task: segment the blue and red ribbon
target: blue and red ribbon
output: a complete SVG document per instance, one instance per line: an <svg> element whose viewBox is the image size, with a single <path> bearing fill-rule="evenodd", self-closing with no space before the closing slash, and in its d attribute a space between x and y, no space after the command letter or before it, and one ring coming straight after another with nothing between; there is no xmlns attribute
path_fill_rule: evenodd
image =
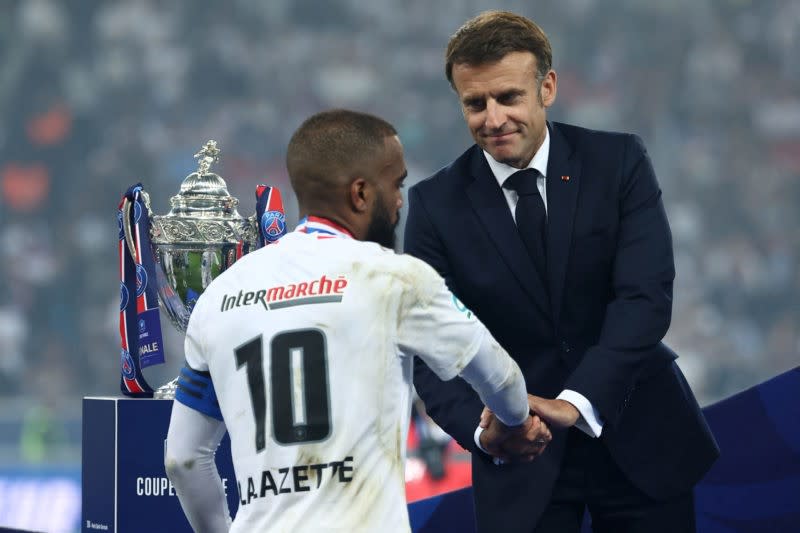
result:
<svg viewBox="0 0 800 533"><path fill-rule="evenodd" d="M121 298L120 309L121 371L120 387L123 394L136 397L152 397L153 390L142 375L143 368L165 362L158 304L155 264L150 239L150 221L141 195L142 187L140 183L128 189L119 204L118 216L119 236L119 262ZM127 215L130 229L131 244L135 253L133 257L125 236L123 221Z"/></svg>

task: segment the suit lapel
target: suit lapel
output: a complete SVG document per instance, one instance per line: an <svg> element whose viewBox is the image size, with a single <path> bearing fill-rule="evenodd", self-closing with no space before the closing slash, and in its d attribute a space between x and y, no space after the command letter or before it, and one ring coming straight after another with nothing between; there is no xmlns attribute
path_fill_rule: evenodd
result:
<svg viewBox="0 0 800 533"><path fill-rule="evenodd" d="M556 125L549 123L551 140L546 182L548 222L547 231L547 247L548 279L554 322L558 323L560 313L568 259L571 242L573 224L579 188L581 167L579 159L572 153L572 148Z"/></svg>
<svg viewBox="0 0 800 533"><path fill-rule="evenodd" d="M506 200L491 171L480 148L476 146L473 151L470 163L470 171L474 179L466 188L466 193L477 215L502 258L524 289L532 298L545 314L549 315L548 295L546 288L526 250L518 232Z"/></svg>

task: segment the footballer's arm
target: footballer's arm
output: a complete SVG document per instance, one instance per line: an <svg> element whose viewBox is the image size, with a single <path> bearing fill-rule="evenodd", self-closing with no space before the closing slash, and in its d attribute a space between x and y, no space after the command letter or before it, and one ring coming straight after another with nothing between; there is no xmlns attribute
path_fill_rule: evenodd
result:
<svg viewBox="0 0 800 533"><path fill-rule="evenodd" d="M226 431L225 422L204 414L175 400L173 405L165 452L165 467L167 475L174 486L181 505L188 520L194 531L198 533L223 533L228 531L231 521L223 485L216 466L214 454Z"/></svg>

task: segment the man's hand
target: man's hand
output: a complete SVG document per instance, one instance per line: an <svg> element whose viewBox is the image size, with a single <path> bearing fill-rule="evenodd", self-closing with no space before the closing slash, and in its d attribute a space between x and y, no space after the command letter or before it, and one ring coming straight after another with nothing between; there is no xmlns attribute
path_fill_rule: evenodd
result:
<svg viewBox="0 0 800 533"><path fill-rule="evenodd" d="M505 461L519 461L528 462L533 460L544 451L552 436L546 424L536 415L529 416L522 426L513 428L504 425L489 409L485 408L481 415L481 425L484 429L480 436L480 445L493 456Z"/></svg>
<svg viewBox="0 0 800 533"><path fill-rule="evenodd" d="M576 424L581 415L577 408L572 404L564 400L555 399L551 400L528 394L528 398L530 409L550 425L555 428L569 428Z"/></svg>

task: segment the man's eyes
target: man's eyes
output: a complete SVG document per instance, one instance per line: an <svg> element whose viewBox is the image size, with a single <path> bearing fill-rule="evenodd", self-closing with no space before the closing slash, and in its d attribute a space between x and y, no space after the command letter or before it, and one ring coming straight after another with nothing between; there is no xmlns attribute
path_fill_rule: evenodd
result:
<svg viewBox="0 0 800 533"><path fill-rule="evenodd" d="M502 94L496 98L496 102L501 105L512 105L518 102L521 96L521 93L512 93ZM486 100L466 100L463 105L466 110L473 111L481 111L486 108Z"/></svg>
<svg viewBox="0 0 800 533"><path fill-rule="evenodd" d="M476 111L481 110L485 108L485 103L484 101L480 101L474 100L476 101L469 101L465 102L465 108L472 111Z"/></svg>
<svg viewBox="0 0 800 533"><path fill-rule="evenodd" d="M501 95L498 99L498 103L504 105L508 105L512 104L517 101L521 94L518 93L509 93Z"/></svg>

